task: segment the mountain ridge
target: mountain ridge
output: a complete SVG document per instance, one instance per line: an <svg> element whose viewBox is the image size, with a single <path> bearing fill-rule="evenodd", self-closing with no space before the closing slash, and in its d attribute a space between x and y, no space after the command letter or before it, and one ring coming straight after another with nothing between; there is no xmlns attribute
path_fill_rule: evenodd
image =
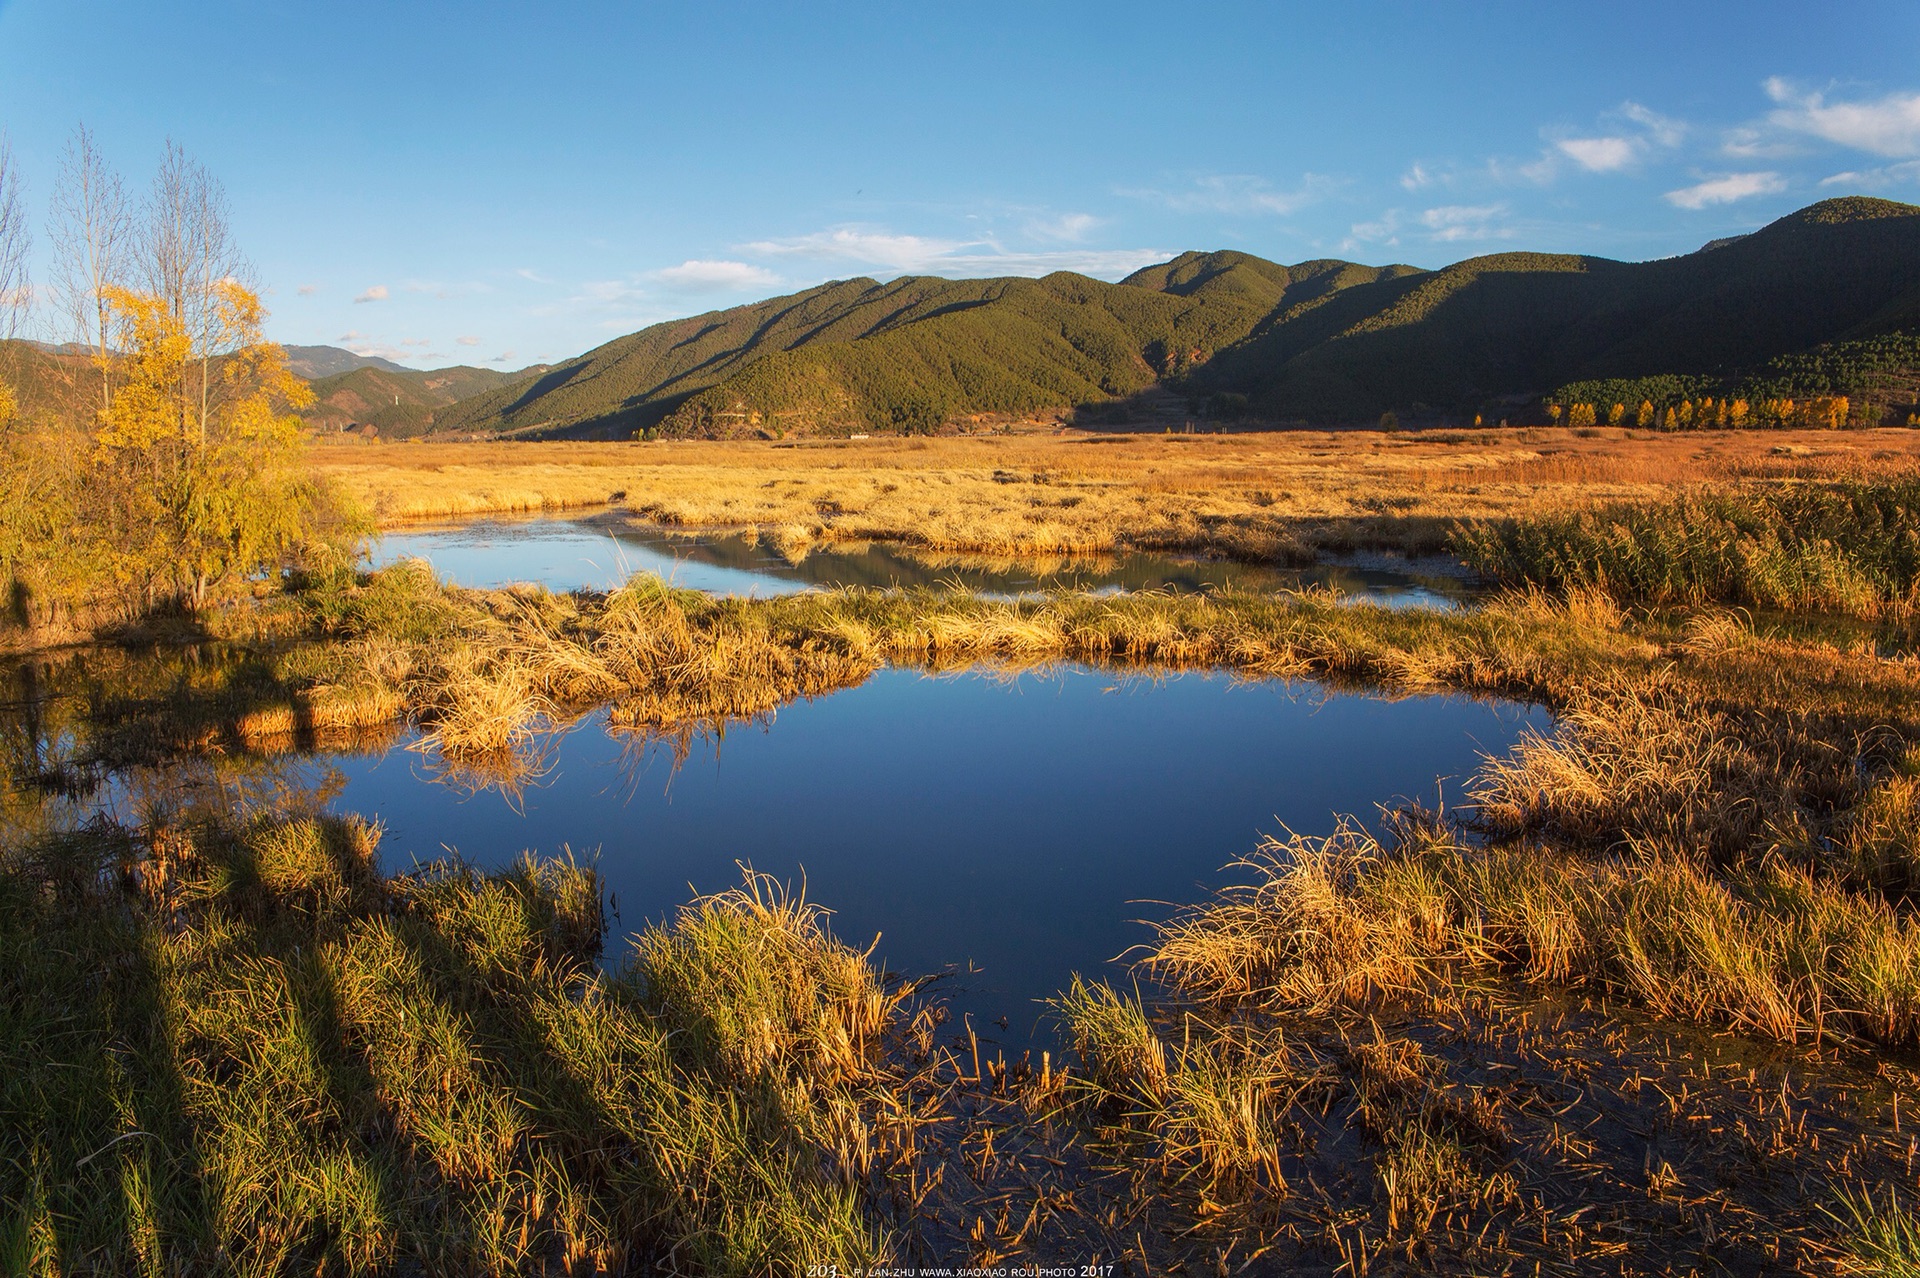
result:
<svg viewBox="0 0 1920 1278"><path fill-rule="evenodd" d="M1134 405L1154 400L1264 421L1371 422L1385 412L1459 422L1550 397L1563 385L1678 375L1705 384L1758 375L1774 360L1920 327L1920 207L1855 195L1814 204L1744 236L1723 239L1676 258L1630 263L1589 255L1505 251L1433 269L1318 259L1287 265L1235 250L1189 251L1110 283L1062 272L1036 279L856 278L642 329L528 378L449 405L432 429L539 437L722 436L918 431L1045 415L1124 425Z"/></svg>

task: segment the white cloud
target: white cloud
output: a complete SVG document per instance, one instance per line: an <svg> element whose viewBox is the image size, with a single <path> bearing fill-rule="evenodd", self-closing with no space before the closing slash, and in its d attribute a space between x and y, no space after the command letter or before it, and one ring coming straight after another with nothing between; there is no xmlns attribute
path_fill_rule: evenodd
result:
<svg viewBox="0 0 1920 1278"><path fill-rule="evenodd" d="M1536 160L1523 163L1500 157L1490 158L1485 165L1487 174L1496 184L1509 185L1520 183L1535 185L1547 185L1557 177L1560 166L1560 158L1552 149L1544 151Z"/></svg>
<svg viewBox="0 0 1920 1278"><path fill-rule="evenodd" d="M1628 167L1638 158L1639 148L1636 140L1623 137L1604 136L1589 138L1565 138L1557 140L1554 145L1582 168L1590 172L1612 172Z"/></svg>
<svg viewBox="0 0 1920 1278"><path fill-rule="evenodd" d="M1896 158L1920 156L1920 93L1894 93L1873 101L1829 103L1822 92L1798 92L1784 78L1774 77L1764 82L1767 95L1782 106L1767 117L1775 126L1873 154Z"/></svg>
<svg viewBox="0 0 1920 1278"><path fill-rule="evenodd" d="M419 338L421 339L402 339L400 345L403 347L426 347L431 345L431 339Z"/></svg>
<svg viewBox="0 0 1920 1278"><path fill-rule="evenodd" d="M364 291L353 299L355 303L365 303L386 300L389 296L389 291L386 285L375 285Z"/></svg>
<svg viewBox="0 0 1920 1278"><path fill-rule="evenodd" d="M1679 208L1698 210L1713 205L1729 203L1755 196L1780 193L1787 189L1786 179L1776 171L1731 174L1705 180L1695 185L1667 192L1664 198Z"/></svg>
<svg viewBox="0 0 1920 1278"><path fill-rule="evenodd" d="M1048 241L1065 242L1080 242L1087 232L1099 224L1099 219L1084 213L1066 214L1054 219L1029 221L1022 229L1031 238Z"/></svg>
<svg viewBox="0 0 1920 1278"><path fill-rule="evenodd" d="M456 344L465 347L471 347L481 345L481 339L476 336L463 335L455 337Z"/></svg>
<svg viewBox="0 0 1920 1278"><path fill-rule="evenodd" d="M1495 224L1509 212L1505 203L1478 206L1444 206L1427 209L1420 214L1420 223L1430 231L1430 238L1437 242L1451 242L1508 238L1512 229Z"/></svg>
<svg viewBox="0 0 1920 1278"><path fill-rule="evenodd" d="M1822 187L1841 185L1851 186L1860 189L1878 189L1920 181L1920 159L1871 169L1841 172L1823 179L1819 183Z"/></svg>
<svg viewBox="0 0 1920 1278"><path fill-rule="evenodd" d="M1621 105L1620 114L1643 128L1651 141L1658 146L1669 148L1677 147L1683 141L1687 126L1682 122L1663 115L1635 102L1628 101Z"/></svg>
<svg viewBox="0 0 1920 1278"><path fill-rule="evenodd" d="M864 226L844 226L803 236L753 242L739 246L741 252L770 257L810 258L827 262L846 262L904 274L1039 276L1063 269L1091 275L1122 275L1170 255L1157 249L1010 251L991 240L964 241L891 233L883 229Z"/></svg>
<svg viewBox="0 0 1920 1278"><path fill-rule="evenodd" d="M1123 196L1151 201L1177 212L1208 212L1232 215L1289 215L1320 199L1339 184L1327 175L1304 174L1299 186L1291 191L1276 190L1264 179L1251 175L1214 175L1197 178L1190 189L1172 192L1155 189L1121 189L1117 193Z"/></svg>
<svg viewBox="0 0 1920 1278"><path fill-rule="evenodd" d="M686 292L731 291L772 286L780 282L779 276L763 268L739 261L690 259L676 266L654 271L654 278L671 288Z"/></svg>
<svg viewBox="0 0 1920 1278"><path fill-rule="evenodd" d="M513 272L517 276L534 283L545 284L553 283L552 279L541 274L530 268L518 268Z"/></svg>
<svg viewBox="0 0 1920 1278"><path fill-rule="evenodd" d="M1411 191L1419 190L1431 185L1437 180L1421 163L1414 163L1400 179L1400 183L1404 189Z"/></svg>
<svg viewBox="0 0 1920 1278"><path fill-rule="evenodd" d="M1375 221L1353 224L1348 235L1338 246L1340 251L1351 251L1364 245L1378 244L1396 247L1399 243L1399 233L1402 223L1402 214L1398 209L1387 210Z"/></svg>
<svg viewBox="0 0 1920 1278"><path fill-rule="evenodd" d="M969 245L965 242L909 235L900 235L862 226L845 226L804 236L751 242L740 246L742 251L765 256L798 256L842 260L906 271L919 270Z"/></svg>
<svg viewBox="0 0 1920 1278"><path fill-rule="evenodd" d="M307 297L315 295L319 290L319 286L314 284L302 284L297 289L297 295L303 297Z"/></svg>
<svg viewBox="0 0 1920 1278"><path fill-rule="evenodd" d="M1801 144L1783 139L1774 131L1747 125L1727 129L1722 135L1721 153L1731 158L1745 160L1781 159L1801 154L1804 148Z"/></svg>

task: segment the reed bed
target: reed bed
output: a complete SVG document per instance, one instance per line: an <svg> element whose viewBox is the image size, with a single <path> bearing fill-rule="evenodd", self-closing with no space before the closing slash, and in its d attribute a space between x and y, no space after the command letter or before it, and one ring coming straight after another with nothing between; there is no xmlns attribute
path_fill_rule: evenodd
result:
<svg viewBox="0 0 1920 1278"><path fill-rule="evenodd" d="M1464 557L1484 576L1511 584L1603 590L1622 603L1664 605L1718 602L1769 609L1819 611L1865 618L1905 617L1920 604L1920 479L1908 477L1738 494L1712 493L1578 511L1536 514L1463 529L1455 540Z"/></svg>

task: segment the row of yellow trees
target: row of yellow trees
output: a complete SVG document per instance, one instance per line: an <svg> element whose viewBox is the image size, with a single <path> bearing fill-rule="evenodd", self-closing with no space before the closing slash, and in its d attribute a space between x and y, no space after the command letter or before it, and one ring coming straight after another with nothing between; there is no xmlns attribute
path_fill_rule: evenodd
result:
<svg viewBox="0 0 1920 1278"><path fill-rule="evenodd" d="M218 591L322 559L344 563L362 529L361 522L309 467L298 409L311 395L264 333L260 296L237 277L217 184L171 147L140 227L115 200L118 189L84 131L77 137L54 209L68 219L55 225L57 296L77 338L56 352L12 341L0 372L0 581L8 590L15 622L44 622L64 610L96 615L176 605L200 611ZM25 252L19 176L0 151L0 233L0 286L12 275L12 308L0 337L19 327Z"/></svg>
<svg viewBox="0 0 1920 1278"><path fill-rule="evenodd" d="M1592 403L1550 404L1546 408L1553 423L1586 428L1602 423L1615 427L1630 423L1639 428L1660 428L1665 430L1771 428L1842 429L1848 424L1852 406L1848 396L1823 396L1797 400L1789 398L1764 399L1755 404L1742 397L1680 400L1659 407L1645 398L1631 410L1623 402L1601 407Z"/></svg>

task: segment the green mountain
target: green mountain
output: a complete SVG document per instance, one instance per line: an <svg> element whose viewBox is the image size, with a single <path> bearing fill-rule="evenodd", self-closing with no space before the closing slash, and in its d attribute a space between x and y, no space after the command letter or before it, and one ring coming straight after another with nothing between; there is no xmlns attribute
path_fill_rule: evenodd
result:
<svg viewBox="0 0 1920 1278"><path fill-rule="evenodd" d="M1855 196L1816 204L1758 231L1676 258L1634 264L1584 256L1507 253L1471 259L1436 271L1325 260L1286 266L1238 252L1187 253L1112 284L1064 273L1037 279L837 281L790 296L656 326L617 340L535 377L462 401L438 414L433 429L548 436L625 437L644 430L706 437L931 429L950 422L1071 411L1092 422L1199 412L1266 420L1371 421L1387 410L1423 420L1518 411L1573 384L1641 387L1832 386L1831 394L1870 382L1888 413L1920 380L1914 344L1899 335L1920 330L1920 207Z"/></svg>
<svg viewBox="0 0 1920 1278"><path fill-rule="evenodd" d="M1279 314L1192 379L1197 386L1245 392L1256 410L1329 419L1365 419L1384 410L1468 412L1525 402L1573 383L1679 375L1715 385L1745 380L1774 361L1816 348L1920 328L1920 207L1857 197L1821 202L1749 235L1680 257L1636 264L1586 257L1502 254L1359 288L1341 297L1343 307L1365 313L1335 334L1303 334L1294 315Z"/></svg>
<svg viewBox="0 0 1920 1278"><path fill-rule="evenodd" d="M378 365L368 364L310 381L316 402L301 414L315 428L335 431L369 427L384 438L404 438L423 434L435 428L438 414L455 402L477 396L543 371L544 366L509 372L464 366L422 371L382 363Z"/></svg>
<svg viewBox="0 0 1920 1278"><path fill-rule="evenodd" d="M416 371L366 364L318 378L311 420L320 427L374 426L382 435L453 434L623 439L639 433L715 437L910 431L1046 415L1152 428L1198 415L1259 421L1372 422L1389 409L1412 421L1460 421L1535 413L1542 399L1605 404L1736 393L1759 397L1851 396L1856 420L1905 420L1920 402L1920 207L1858 196L1817 203L1757 231L1678 257L1636 264L1585 256L1501 253L1434 270L1322 260L1287 266L1239 252L1186 253L1111 284L1064 272L1037 279L856 279L647 328L556 366L504 374L478 369Z"/></svg>

